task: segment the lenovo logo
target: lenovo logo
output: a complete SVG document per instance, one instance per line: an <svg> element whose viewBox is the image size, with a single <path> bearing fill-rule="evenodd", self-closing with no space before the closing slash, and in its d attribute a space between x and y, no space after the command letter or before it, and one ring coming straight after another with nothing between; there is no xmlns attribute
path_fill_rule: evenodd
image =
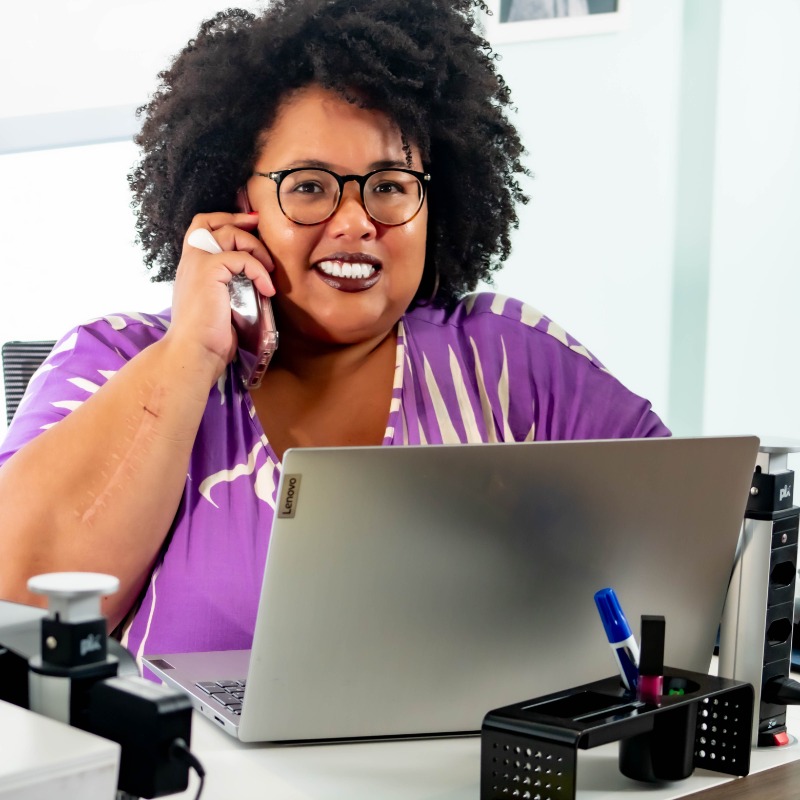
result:
<svg viewBox="0 0 800 800"><path fill-rule="evenodd" d="M279 518L293 518L295 515L297 504L299 497L301 478L300 474L288 474L283 477L281 495L279 499L278 514Z"/></svg>

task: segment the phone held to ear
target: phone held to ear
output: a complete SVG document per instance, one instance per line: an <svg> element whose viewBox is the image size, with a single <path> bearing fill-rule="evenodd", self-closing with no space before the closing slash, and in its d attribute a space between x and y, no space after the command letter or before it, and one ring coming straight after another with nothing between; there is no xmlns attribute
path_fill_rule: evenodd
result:
<svg viewBox="0 0 800 800"><path fill-rule="evenodd" d="M244 386L247 390L258 388L271 359L278 345L278 337L270 300L259 293L251 280L242 275L234 275L228 285L232 322L238 338L238 370ZM197 229L189 235L187 242L192 246L210 253L218 253L222 251L212 234L206 229Z"/></svg>
<svg viewBox="0 0 800 800"><path fill-rule="evenodd" d="M231 303L232 322L238 338L238 358L240 375L246 389L255 389L259 387L271 359L278 346L278 335L270 300L257 291L252 281L242 275L235 275L228 285Z"/></svg>

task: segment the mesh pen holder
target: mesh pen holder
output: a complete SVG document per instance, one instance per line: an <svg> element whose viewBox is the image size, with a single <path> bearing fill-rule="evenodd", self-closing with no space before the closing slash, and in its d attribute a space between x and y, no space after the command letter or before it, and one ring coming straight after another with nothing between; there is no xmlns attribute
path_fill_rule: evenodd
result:
<svg viewBox="0 0 800 800"><path fill-rule="evenodd" d="M622 686L617 676L491 711L484 718L481 735L481 800L571 800L575 797L578 749L588 749L618 740L620 771L629 778L647 782L680 780L691 775L695 767L738 776L748 775L754 691L749 683L666 667L662 703L658 706L641 703Z"/></svg>

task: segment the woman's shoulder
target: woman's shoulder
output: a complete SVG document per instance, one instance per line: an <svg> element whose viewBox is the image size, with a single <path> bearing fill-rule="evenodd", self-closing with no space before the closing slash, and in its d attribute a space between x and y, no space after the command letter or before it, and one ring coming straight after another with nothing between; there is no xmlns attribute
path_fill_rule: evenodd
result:
<svg viewBox="0 0 800 800"><path fill-rule="evenodd" d="M169 313L151 314L134 312L108 315L90 320L71 329L55 342L54 347L31 377L6 436L0 448L0 464L25 443L78 407L93 394L127 362L148 346L162 338L169 325Z"/></svg>
<svg viewBox="0 0 800 800"><path fill-rule="evenodd" d="M171 323L169 310L159 313L126 312L110 314L90 319L71 328L55 342L40 371L46 372L65 365L75 366L82 361L87 361L97 368L105 353L116 362L129 360L139 352L163 337Z"/></svg>
<svg viewBox="0 0 800 800"><path fill-rule="evenodd" d="M447 308L420 307L409 312L404 319L405 326L410 335L426 336L432 334L432 329L438 328L440 337L442 328L449 328L455 337L482 347L512 343L532 347L541 354L542 350L568 357L581 357L600 369L605 370L601 362L584 346L557 323L533 306L517 299L493 292L478 292L463 297L455 304Z"/></svg>
<svg viewBox="0 0 800 800"><path fill-rule="evenodd" d="M77 326L65 337L91 336L99 341L118 343L129 342L134 345L139 344L145 346L163 337L170 325L171 311L166 310L159 313L127 312L109 314L91 319Z"/></svg>
<svg viewBox="0 0 800 800"><path fill-rule="evenodd" d="M67 364L74 366L85 360L97 367L104 359L104 353L115 362L127 361L164 336L170 324L170 311L157 313L129 312L110 314L88 320L74 327L58 339L45 364L50 369Z"/></svg>
<svg viewBox="0 0 800 800"><path fill-rule="evenodd" d="M508 430L515 433L504 440L530 438L535 430L536 439L615 438L634 436L668 435L668 430L651 410L649 402L633 393L611 374L591 352L550 318L526 303L494 293L480 293L467 296L449 309L421 309L410 313L404 323L410 363L418 373L468 376L477 385L481 405L484 397L494 404L492 414L510 420Z"/></svg>

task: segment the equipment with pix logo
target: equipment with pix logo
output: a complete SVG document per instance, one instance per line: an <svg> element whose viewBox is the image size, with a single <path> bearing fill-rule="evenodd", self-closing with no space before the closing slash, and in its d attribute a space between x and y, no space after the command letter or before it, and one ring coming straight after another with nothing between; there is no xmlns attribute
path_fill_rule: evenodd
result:
<svg viewBox="0 0 800 800"><path fill-rule="evenodd" d="M118 782L119 798L158 797L186 790L190 765L203 777L203 768L188 748L191 738L191 704L184 694L140 678L129 653L115 642L111 642L119 656L110 654L105 620L100 611L100 597L117 591L120 582L115 577L96 573L52 573L31 578L27 588L48 598L48 613L42 617L40 610L0 601L0 664L4 678L0 688L0 699L116 742L121 746ZM125 671L120 670L121 661L127 662Z"/></svg>
<svg viewBox="0 0 800 800"><path fill-rule="evenodd" d="M739 547L723 614L720 632L719 675L751 683L755 690L752 742L761 746L786 745L790 740L786 725L786 705L800 704L800 684L790 679L795 587L797 571L799 508L793 504L794 472L787 468L789 453L800 451L800 444L766 444L762 441L756 464Z"/></svg>

